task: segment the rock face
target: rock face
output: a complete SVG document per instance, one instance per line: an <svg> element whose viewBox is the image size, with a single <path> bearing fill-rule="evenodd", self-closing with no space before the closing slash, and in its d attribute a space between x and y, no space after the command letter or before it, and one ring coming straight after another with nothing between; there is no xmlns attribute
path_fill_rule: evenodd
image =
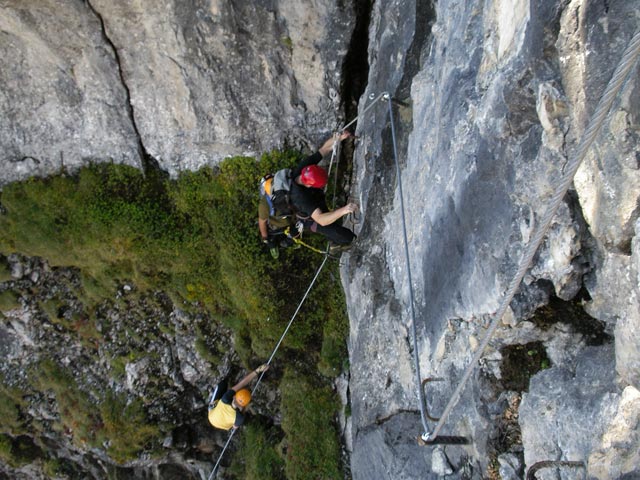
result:
<svg viewBox="0 0 640 480"><path fill-rule="evenodd" d="M426 383L426 428L434 426L480 344L525 249L623 51L639 26L640 0L374 0L370 17L367 90L361 98L350 195L363 209L352 225L360 238L343 259L342 276L351 321L349 398L352 414L345 425L353 479L474 478L522 478L531 468L539 468L538 478L636 478L640 473L638 424L640 413L640 121L640 78L636 65L584 162L514 300L440 435L466 438L470 443L421 447L415 439L426 430L419 407L415 357ZM75 168L92 161L115 161L142 167L151 159L170 174L216 162L227 155L251 154L283 145L311 146L338 124L342 64L359 2L304 0L157 2L151 0L63 2L43 0L34 6L9 0L0 3L0 48L6 67L1 70L0 183ZM187 318L158 299L103 312L107 344L96 347L97 362L82 356L43 314L41 303L64 295L67 309L52 316L58 321L71 321L76 305L63 286L77 282L74 271L52 270L41 260L9 257L12 279L2 282L1 293L16 288L41 295L4 313L8 320L0 326L0 350L6 362L28 368L38 359L25 356L41 344L64 354L59 363L81 365L88 381L120 367L122 382L113 388L159 399L148 407L153 415L183 418L204 407L201 393L212 380L197 374L211 365L193 350L199 319ZM114 473L134 478L204 476L212 465L175 456L164 466L150 461ZM167 438L163 447L211 453L223 439L184 431ZM98 479L104 476L106 459L74 449L63 454ZM412 284L408 280L394 144L402 178ZM33 418L52 420L51 402L42 397ZM409 293L414 292L417 345L413 343ZM129 353L150 349L158 362L144 362ZM152 346L139 344L143 330L157 337ZM218 338L221 352L229 350L228 339ZM188 445L192 436L206 439L202 445ZM171 343L159 324L175 333ZM127 306L127 291L123 285L120 302ZM67 449L50 439L52 451ZM21 478L34 476L26 465ZM19 370L8 379L19 384Z"/></svg>
<svg viewBox="0 0 640 480"><path fill-rule="evenodd" d="M0 8L0 52L7 63L0 74L1 105L0 110L3 120L0 130L0 142L2 149L0 160L0 185L35 174L44 175L66 168L75 168L89 161L110 159L127 164L140 165L141 159L135 127L131 117L128 95L121 81L116 55L105 41L99 21L82 2L39 2L37 8L17 2L4 2Z"/></svg>
<svg viewBox="0 0 640 480"><path fill-rule="evenodd" d="M3 308L0 330L0 349L3 361L0 371L3 380L2 395L6 399L6 385L19 388L31 381L23 374L39 368L43 359L54 359L57 364L63 365L70 376L68 391L73 393L77 388L89 393L89 400L94 409L107 395L133 393L136 398L144 398L146 411L155 418L172 418L180 427L169 435L170 443L164 447L173 451L162 462L141 460L128 467L117 466L102 452L70 441L71 431L58 437L48 428L60 421L59 408L51 396L31 399L28 415L39 423L34 432L55 457L73 468L63 472L71 478L107 478L107 471L121 478L144 478L157 472L158 478L188 478L196 476L210 468L208 464L201 464L192 452L208 454L216 443L224 442L225 436L205 427L201 432L190 420L206 413L205 399L209 388L229 373L230 365L236 361L230 345L230 331L206 332L211 349L217 345L221 353L217 363L205 359L193 349L201 330L212 321L174 309L171 300L160 293L137 297L126 285L120 290L118 300L111 304L102 304L96 312L98 335L87 320L88 314L77 294L80 290L78 272L65 268L52 268L42 259L11 255L0 260L10 266L11 278L1 283L0 293L8 291L21 292L19 301L12 309ZM43 478L41 469L27 465L21 468L14 468L1 462L0 473L5 478ZM89 416L86 405L74 403L79 424ZM83 331L84 344L77 342L74 332ZM188 462L182 457L189 449L193 449ZM8 417L3 419L3 428L11 428Z"/></svg>
<svg viewBox="0 0 640 480"><path fill-rule="evenodd" d="M640 393L634 386L628 386L621 392L615 381L614 368L615 358L609 347L595 349L587 348L578 357L575 369L571 370L558 366L540 373L532 379L530 393L524 395L520 411L526 465L532 465L542 459L582 461L586 467L590 478L607 479L637 474L638 458L638 426L640 411ZM557 478L553 469L538 473L537 478ZM564 466L562 478L575 478L576 472Z"/></svg>
<svg viewBox="0 0 640 480"><path fill-rule="evenodd" d="M350 38L352 12L340 2L324 0L248 2L198 1L187 6L178 0L164 3L91 0L86 2L39 2L37 8L18 1L2 2L0 51L7 63L0 76L2 94L0 140L2 147L0 183L56 172L63 168L76 168L91 161L111 161L140 165L147 154L169 173L214 163L229 155L254 154L286 144L302 146L316 142L334 126L338 112L341 65Z"/></svg>
<svg viewBox="0 0 640 480"><path fill-rule="evenodd" d="M385 90L401 102L392 104L403 186L416 313L419 360L422 377L442 378L427 385L427 409L438 416L453 393L512 277L524 249L546 207L558 179L638 23L640 2L456 1L376 2L370 30L370 67L368 89L360 104L361 113L374 96ZM512 453L523 459L527 470L540 460L582 461L589 477L610 478L639 474L634 458L638 445L632 421L621 428L624 419L637 417L639 307L637 229L640 172L638 168L638 70L636 66L575 180L575 190L569 193L504 320L441 433L473 439L473 447L445 446L453 478L483 478L498 453ZM351 195L363 205L357 247L350 252L342 271L351 322L352 471L354 478L415 478L415 470L424 478L441 478L445 473L433 447L418 447L407 439L423 433L415 375L407 269L402 239L402 214L393 157L393 141L387 103L382 101L360 118ZM503 352L506 346L536 345L541 341L550 367L532 378L523 397L522 442L498 446L509 366ZM552 298L568 301L579 298L606 333L596 342L583 328L591 319L572 323L560 311L552 312L553 327L526 319ZM621 435L621 459L607 452L613 430ZM576 471L559 469L563 478L575 478ZM546 407L557 396L557 406L547 412ZM556 475L553 467L537 475ZM525 347L530 357L538 352L534 347ZM615 335L611 346L607 333Z"/></svg>

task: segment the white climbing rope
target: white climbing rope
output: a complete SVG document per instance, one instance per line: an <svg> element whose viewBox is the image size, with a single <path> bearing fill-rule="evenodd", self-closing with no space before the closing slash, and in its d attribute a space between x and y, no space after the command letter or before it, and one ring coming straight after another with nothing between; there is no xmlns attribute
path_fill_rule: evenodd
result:
<svg viewBox="0 0 640 480"><path fill-rule="evenodd" d="M436 438L446 421L451 411L457 403L466 384L498 326L517 290L530 264L550 225L553 218L572 182L577 170L600 130L617 94L640 54L640 30L634 35L601 98L573 158L568 162L566 169L557 186L548 208L535 234L531 239L523 256L518 269L510 284L506 294L489 327L485 337L477 349L459 384L454 392L434 430L430 433L426 427L422 439L426 441L432 441Z"/></svg>

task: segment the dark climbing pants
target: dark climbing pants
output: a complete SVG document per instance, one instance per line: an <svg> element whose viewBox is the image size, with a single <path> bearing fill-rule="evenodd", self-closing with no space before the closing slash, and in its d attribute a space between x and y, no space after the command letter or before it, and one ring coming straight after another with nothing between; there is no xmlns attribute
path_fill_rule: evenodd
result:
<svg viewBox="0 0 640 480"><path fill-rule="evenodd" d="M322 226L310 219L306 220L303 220L305 229L317 233L324 235L327 239L335 244L342 245L349 245L357 236L350 230L342 226L335 223L326 226Z"/></svg>

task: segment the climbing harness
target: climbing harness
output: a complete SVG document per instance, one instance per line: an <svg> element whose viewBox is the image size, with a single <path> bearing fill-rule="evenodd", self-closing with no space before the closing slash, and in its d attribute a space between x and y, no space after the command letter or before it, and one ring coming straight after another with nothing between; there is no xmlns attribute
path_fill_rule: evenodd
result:
<svg viewBox="0 0 640 480"><path fill-rule="evenodd" d="M606 88L575 153L566 166L565 172L557 186L548 208L541 221L538 229L531 239L501 304L489 326L485 337L477 349L459 384L454 392L434 430L430 433L425 425L425 432L422 436L422 440L428 443L434 442L452 410L457 403L466 384L498 326L531 263L536 252L550 226L552 220L573 180L577 170L600 130L617 94L640 54L640 30L632 39ZM414 338L414 348L418 347Z"/></svg>
<svg viewBox="0 0 640 480"><path fill-rule="evenodd" d="M330 256L328 251L324 251L310 245L301 240L300 236L292 236L290 232L290 227L287 227L283 233L289 238L296 244L304 247L314 252L318 253L322 255ZM331 257L334 258L336 257Z"/></svg>

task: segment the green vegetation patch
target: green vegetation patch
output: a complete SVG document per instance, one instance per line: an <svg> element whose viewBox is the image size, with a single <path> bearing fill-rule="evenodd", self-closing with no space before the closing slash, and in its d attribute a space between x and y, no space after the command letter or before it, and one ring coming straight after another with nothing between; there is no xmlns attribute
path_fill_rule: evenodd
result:
<svg viewBox="0 0 640 480"><path fill-rule="evenodd" d="M112 373L114 377L118 378L122 378L125 376L127 363L132 363L140 359L144 354L144 352L132 351L124 355L115 357L110 360L110 365L112 369Z"/></svg>
<svg viewBox="0 0 640 480"><path fill-rule="evenodd" d="M15 252L46 258L54 265L79 267L84 292L82 300L90 311L97 302L114 297L117 285L132 282L139 291L162 290L184 307L197 306L206 308L217 318L240 318L234 328L245 363L253 356L267 357L279 338L322 258L319 254L303 249L283 252L278 263L265 253L258 239L256 222L259 177L297 162L299 154L292 152L274 152L261 158L237 157L226 160L216 169L206 167L196 172L184 172L175 180L169 180L156 173L146 175L132 167L109 164L92 165L71 176L36 178L5 186L1 200L8 213L0 216L0 252ZM339 284L331 279L331 271L337 276L337 262L331 261L318 282L283 346L295 350L311 351L321 355L320 368L326 375L336 375L346 353L346 317ZM89 347L100 340L89 320L77 320L74 327ZM60 321L59 304L42 305L52 321ZM324 239L311 236L304 240L321 247ZM11 294L4 294L3 303L8 307L15 304ZM202 340L199 344L201 353L205 353Z"/></svg>
<svg viewBox="0 0 640 480"><path fill-rule="evenodd" d="M142 403L138 398L128 403L123 396L119 396L109 393L104 401L100 406L100 413L103 423L103 433L109 441L108 453L112 458L121 463L135 459L140 451L151 446L150 442L160 434L157 426L147 422Z"/></svg>
<svg viewBox="0 0 640 480"><path fill-rule="evenodd" d="M348 368L348 354L346 340L349 334L349 324L347 315L344 306L345 302L343 290L337 286L330 290L330 294L326 295L325 319L324 323L319 362L317 366L319 372L325 376L331 378L335 377Z"/></svg>
<svg viewBox="0 0 640 480"><path fill-rule="evenodd" d="M344 475L341 464L339 438L334 415L338 406L338 399L328 386L315 385L308 379L291 370L287 370L281 384L282 398L282 428L286 435L285 469L287 478L292 480L315 479L343 479Z"/></svg>
<svg viewBox="0 0 640 480"><path fill-rule="evenodd" d="M522 345L517 344L504 347L500 350L503 359L501 366L501 382L505 390L510 390L520 392L524 392L528 391L530 378L539 371L551 367L550 360L547 355L544 346L541 342L533 342Z"/></svg>
<svg viewBox="0 0 640 480"><path fill-rule="evenodd" d="M12 279L11 272L9 266L6 261L1 255L0 258L0 283L5 282L6 282Z"/></svg>
<svg viewBox="0 0 640 480"><path fill-rule="evenodd" d="M204 325L199 325L195 328L197 334L195 344L195 348L199 356L210 363L215 365L221 362L222 358L215 346L211 344L209 340L210 336Z"/></svg>
<svg viewBox="0 0 640 480"><path fill-rule="evenodd" d="M2 419L0 426L0 433L4 433L8 434L17 435L25 432L21 410L25 407L24 392L16 388L9 387L2 383L0 385L0 419Z"/></svg>
<svg viewBox="0 0 640 480"><path fill-rule="evenodd" d="M238 157L227 159L215 168L206 167L196 172L183 172L174 181L155 171L142 172L124 165L100 164L81 169L77 174L33 179L5 186L0 198L6 213L0 215L0 257L13 252L45 258L52 266L75 267L79 273L83 292L77 292L85 311L70 313L68 301L56 298L41 302L40 306L54 324L74 333L85 350L96 350L109 326L97 327L95 313L105 301L113 301L123 284L133 285L135 295L143 296L150 292L163 292L180 308L194 312L206 311L219 325L198 325L194 347L202 358L214 364L220 361L224 349L216 344L214 330L221 324L234 331L234 349L246 367L269 357L324 257L305 248L282 250L278 261L274 261L260 242L257 228L258 182L264 174L295 165L301 156L295 152L273 152L260 158ZM111 397L96 403L62 367L47 359L34 367L31 377L33 389L54 393L61 418L52 427L72 435L77 446L107 447L111 455L120 462L131 458L138 452L148 448L157 431L145 421L142 406L131 399ZM287 375L282 386L287 478L341 478L339 437L332 419L339 405L323 380L305 381ZM338 261L329 260L278 352L277 362L295 359L316 376L316 371L329 378L337 375L345 368L348 325L339 279ZM276 477L281 468L270 446L247 455L245 466L250 478L267 478L269 470ZM138 330L117 332L118 339L143 344L148 335L174 335L174 325L158 325L156 333ZM113 352L111 375L124 377L125 366L139 350L137 346L124 355ZM325 241L322 237L305 234L304 242L323 249ZM273 435L267 427L249 431L256 439ZM12 293L0 298L0 304L12 306L16 300ZM121 296L117 302L126 306L131 297ZM115 412L125 412L126 422L116 417ZM262 472L260 465L272 465Z"/></svg>
<svg viewBox="0 0 640 480"><path fill-rule="evenodd" d="M140 400L136 399L129 401L123 396L108 393L103 401L98 404L79 388L74 379L61 367L51 360L42 360L31 374L36 388L45 391L52 391L55 395L61 420L53 429L71 433L74 443L80 447L101 447L105 441L109 443L108 452L118 463L134 459L149 443L154 438L158 436L159 429L147 420Z"/></svg>
<svg viewBox="0 0 640 480"><path fill-rule="evenodd" d="M38 446L34 444L31 438L23 435L14 437L0 433L0 460L4 463L15 468L31 463L35 460L42 457L42 451Z"/></svg>
<svg viewBox="0 0 640 480"><path fill-rule="evenodd" d="M279 452L279 446L282 439L282 431L273 426L269 426L258 418L252 418L250 423L243 428L239 454L235 457L229 473L236 479L249 480L285 480L284 461Z"/></svg>
<svg viewBox="0 0 640 480"><path fill-rule="evenodd" d="M95 407L95 403L91 401L90 397L79 389L73 377L61 367L51 360L43 360L33 368L30 376L35 388L41 391L50 391L54 393L57 402L60 418L60 422L53 426L55 430L71 432L75 444L81 447L90 446L99 446L100 440L97 434L101 425L101 421Z"/></svg>
<svg viewBox="0 0 640 480"><path fill-rule="evenodd" d="M0 312L7 312L14 309L19 308L21 305L19 301L19 296L13 291L8 290L0 293Z"/></svg>
<svg viewBox="0 0 640 480"><path fill-rule="evenodd" d="M97 350L102 337L99 333L95 323L95 319L84 313L78 312L74 312L70 314L65 314L64 311L69 306L65 302L55 298L39 302L39 306L46 315L51 323L59 325L66 330L74 333L76 337L85 348L93 350Z"/></svg>

